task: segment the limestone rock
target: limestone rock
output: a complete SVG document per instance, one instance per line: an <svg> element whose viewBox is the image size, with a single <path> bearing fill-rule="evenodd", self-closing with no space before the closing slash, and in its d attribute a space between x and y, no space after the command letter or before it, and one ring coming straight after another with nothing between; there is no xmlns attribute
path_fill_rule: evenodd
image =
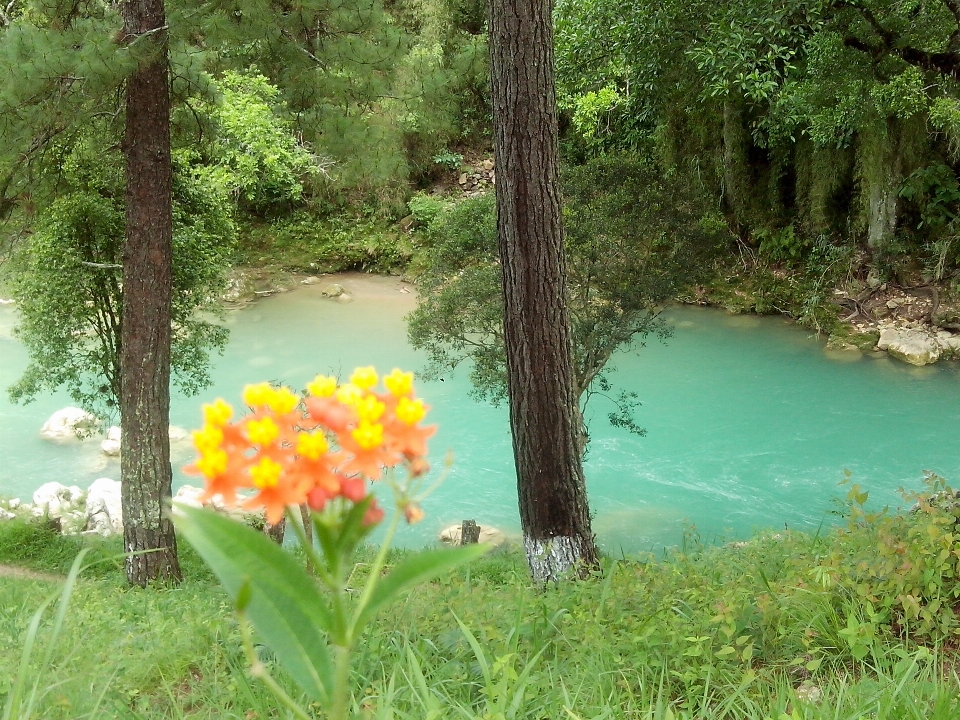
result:
<svg viewBox="0 0 960 720"><path fill-rule="evenodd" d="M941 346L936 339L923 331L892 327L887 327L881 332L877 347L882 350L886 350L891 356L913 365L922 366L937 362L942 354Z"/></svg>
<svg viewBox="0 0 960 720"><path fill-rule="evenodd" d="M185 505L198 508L203 506L203 503L198 499L204 489L189 485L183 485L176 493L174 497L175 500Z"/></svg>
<svg viewBox="0 0 960 720"><path fill-rule="evenodd" d="M177 442L189 440L191 436L189 431L181 427L170 425L168 431L168 435L171 442Z"/></svg>
<svg viewBox="0 0 960 720"><path fill-rule="evenodd" d="M40 432L41 436L46 439L58 441L81 438L92 433L98 424L97 418L84 410L74 407L68 407L54 413L43 425Z"/></svg>
<svg viewBox="0 0 960 720"><path fill-rule="evenodd" d="M501 545L506 541L506 537L504 533L496 528L480 525L480 531L479 542L495 545ZM439 539L442 543L453 545L459 545L461 537L462 526L460 524L449 526L440 532Z"/></svg>
<svg viewBox="0 0 960 720"><path fill-rule="evenodd" d="M74 486L66 486L56 482L43 484L33 495L33 501L32 514L36 517L46 516L53 520L58 520L61 531L68 534L82 531L86 523L86 517L80 504L84 494L80 487Z"/></svg>
<svg viewBox="0 0 960 720"><path fill-rule="evenodd" d="M300 281L302 285L312 285L316 284L320 282L320 278L316 276L310 276Z"/></svg>
<svg viewBox="0 0 960 720"><path fill-rule="evenodd" d="M942 350L942 356L946 358L960 359L960 335L952 334L945 331L937 332L936 339Z"/></svg>
<svg viewBox="0 0 960 720"><path fill-rule="evenodd" d="M111 426L106 433L106 438L101 443L101 451L106 455L112 457L116 457L120 455L121 443L121 429L117 426Z"/></svg>
<svg viewBox="0 0 960 720"><path fill-rule="evenodd" d="M85 512L87 522L86 526L88 530L106 536L123 531L121 492L121 483L105 477L95 480L89 487L87 493Z"/></svg>
<svg viewBox="0 0 960 720"><path fill-rule="evenodd" d="M327 297L334 298L338 297L344 293L344 290L342 286L336 283L332 283L324 286L320 289L322 297Z"/></svg>
<svg viewBox="0 0 960 720"><path fill-rule="evenodd" d="M5 509L0 508L0 521L9 520L16 518L15 514Z"/></svg>
<svg viewBox="0 0 960 720"><path fill-rule="evenodd" d="M337 302L341 304L345 304L349 303L353 301L353 297L345 292L339 295L336 299Z"/></svg>
<svg viewBox="0 0 960 720"><path fill-rule="evenodd" d="M21 501L20 498L13 498L8 501L7 505L10 510L18 509L21 505Z"/></svg>

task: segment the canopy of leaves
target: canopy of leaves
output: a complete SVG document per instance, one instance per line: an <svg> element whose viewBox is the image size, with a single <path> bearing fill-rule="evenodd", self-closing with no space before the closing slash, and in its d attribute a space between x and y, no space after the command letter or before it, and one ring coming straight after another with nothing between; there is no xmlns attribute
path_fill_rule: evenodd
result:
<svg viewBox="0 0 960 720"><path fill-rule="evenodd" d="M104 135L93 131L64 149L59 198L35 216L35 232L16 249L14 290L20 322L15 332L29 352L29 364L20 380L9 390L12 400L28 402L39 393L63 387L78 404L105 419L113 414L119 394L119 346L123 309L121 269L124 234L124 216L121 159L117 154L102 154ZM208 357L211 351L222 350L228 332L205 317L219 313L218 300L235 234L230 197L180 164L174 182L174 286L172 368L175 384L188 395L209 384Z"/></svg>
<svg viewBox="0 0 960 720"><path fill-rule="evenodd" d="M647 336L665 337L669 332L659 316L660 308L683 287L696 281L698 271L708 266L715 250L728 240L726 226L703 192L690 192L697 185L678 173L665 172L652 161L636 156L605 157L564 172L566 246L577 385L583 400L615 351L642 343ZM496 235L495 207L491 194L453 204L435 215L424 234L426 265L420 286L421 302L409 318L410 343L428 353L427 377L436 378L468 360L475 397L499 403L506 394L502 330L502 303Z"/></svg>

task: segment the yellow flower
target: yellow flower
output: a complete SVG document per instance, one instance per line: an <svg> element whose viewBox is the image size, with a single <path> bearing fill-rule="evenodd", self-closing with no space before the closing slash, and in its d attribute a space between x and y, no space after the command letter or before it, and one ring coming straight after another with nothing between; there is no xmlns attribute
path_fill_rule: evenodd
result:
<svg viewBox="0 0 960 720"><path fill-rule="evenodd" d="M397 405L395 412L397 418L402 422L408 425L413 425L422 420L426 413L426 409L422 400L419 399L411 400L407 397L401 397Z"/></svg>
<svg viewBox="0 0 960 720"><path fill-rule="evenodd" d="M279 435L279 429L275 422L269 417L266 417L261 420L252 420L247 425L247 436L251 443L261 445L267 445L276 440Z"/></svg>
<svg viewBox="0 0 960 720"><path fill-rule="evenodd" d="M214 478L226 472L228 461L228 457L226 452L220 449L216 449L208 452L203 453L196 463L196 468L204 475L210 478Z"/></svg>
<svg viewBox="0 0 960 720"><path fill-rule="evenodd" d="M267 382L245 386L243 393L243 401L251 408L261 407L267 405L274 392L273 388Z"/></svg>
<svg viewBox="0 0 960 720"><path fill-rule="evenodd" d="M206 424L199 430L193 431L192 435L196 449L202 454L218 449L223 441L223 433L220 427L210 424Z"/></svg>
<svg viewBox="0 0 960 720"><path fill-rule="evenodd" d="M337 381L335 377L329 376L317 375L314 380L307 384L306 389L313 397L329 397L333 395L337 388Z"/></svg>
<svg viewBox="0 0 960 720"><path fill-rule="evenodd" d="M298 436L296 452L300 455L311 460L318 460L329 448L326 438L321 432L310 434L301 432Z"/></svg>
<svg viewBox="0 0 960 720"><path fill-rule="evenodd" d="M352 430L352 436L359 446L365 450L371 450L380 446L383 442L383 426L380 424L365 422L361 422L356 429Z"/></svg>
<svg viewBox="0 0 960 720"><path fill-rule="evenodd" d="M412 390L414 375L412 372L403 372L398 368L394 368L389 375L384 377L384 384L388 391L395 396L398 397L411 394Z"/></svg>
<svg viewBox="0 0 960 720"><path fill-rule="evenodd" d="M373 366L361 367L356 368L350 378L350 383L364 390L368 390L376 386L378 379L378 374Z"/></svg>
<svg viewBox="0 0 960 720"><path fill-rule="evenodd" d="M275 487L278 483L281 474L283 469L280 464L268 458L262 458L259 463L250 469L251 478L255 487L262 489Z"/></svg>
<svg viewBox="0 0 960 720"><path fill-rule="evenodd" d="M372 395L368 395L357 402L355 408L360 422L374 423L381 417L385 409L385 405Z"/></svg>
<svg viewBox="0 0 960 720"><path fill-rule="evenodd" d="M350 407L355 407L364 396L363 390L359 387L351 383L347 383L339 387L335 394L336 399L341 403Z"/></svg>
<svg viewBox="0 0 960 720"><path fill-rule="evenodd" d="M202 410L205 422L214 426L221 427L227 424L232 416L233 412L232 407L220 397L211 404L206 404L202 406Z"/></svg>
<svg viewBox="0 0 960 720"><path fill-rule="evenodd" d="M296 408L300 401L299 396L287 387L282 387L272 391L267 401L269 408L278 415L284 415L290 412Z"/></svg>

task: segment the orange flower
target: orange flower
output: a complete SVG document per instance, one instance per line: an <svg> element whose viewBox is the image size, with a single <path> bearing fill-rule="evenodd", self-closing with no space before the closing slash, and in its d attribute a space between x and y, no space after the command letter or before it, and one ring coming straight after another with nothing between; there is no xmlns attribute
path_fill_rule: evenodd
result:
<svg viewBox="0 0 960 720"><path fill-rule="evenodd" d="M242 501L245 508L265 507L269 523L277 522L288 505L306 503L314 510L321 510L331 498L340 497L355 503L367 497L366 481L379 479L384 468L406 462L411 478L423 474L429 467L424 458L427 440L437 428L418 426L429 408L413 395L413 374L395 369L382 379L387 393L374 392L380 377L373 367L356 368L348 383L338 385L335 378L318 375L307 387L308 396L305 400L288 388L262 383L245 387L242 397L253 413L231 423L232 408L221 399L204 407L205 426L193 434L199 457L186 471L205 475L207 485L200 499L221 495L227 505L236 505L239 488L254 488L255 495ZM364 517L365 525L381 521L384 512L373 502ZM404 508L409 523L421 519L423 511L412 503ZM335 436L339 449L329 447Z"/></svg>

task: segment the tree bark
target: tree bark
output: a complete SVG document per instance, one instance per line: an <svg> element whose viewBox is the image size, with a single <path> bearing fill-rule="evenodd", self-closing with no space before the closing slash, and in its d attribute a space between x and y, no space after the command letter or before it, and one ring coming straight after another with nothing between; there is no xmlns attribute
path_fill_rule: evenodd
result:
<svg viewBox="0 0 960 720"><path fill-rule="evenodd" d="M127 580L142 587L153 581L177 581L181 579L174 529L168 515L172 481L169 446L169 401L172 281L172 175L170 141L170 101L164 0L125 0L121 9L126 42L137 43L136 53L147 53L138 70L127 79L125 136L123 146L126 157L126 239L123 256L123 313L121 329L121 475L125 549L129 554L126 563Z"/></svg>
<svg viewBox="0 0 960 720"><path fill-rule="evenodd" d="M558 137L554 79L552 4L549 0L490 0L489 16L499 254L503 272L504 328L510 414L524 545L532 574L537 581L556 580L573 570L582 574L597 564L598 555L591 527L578 435L580 421L573 362L569 312L567 308L558 163Z"/></svg>

